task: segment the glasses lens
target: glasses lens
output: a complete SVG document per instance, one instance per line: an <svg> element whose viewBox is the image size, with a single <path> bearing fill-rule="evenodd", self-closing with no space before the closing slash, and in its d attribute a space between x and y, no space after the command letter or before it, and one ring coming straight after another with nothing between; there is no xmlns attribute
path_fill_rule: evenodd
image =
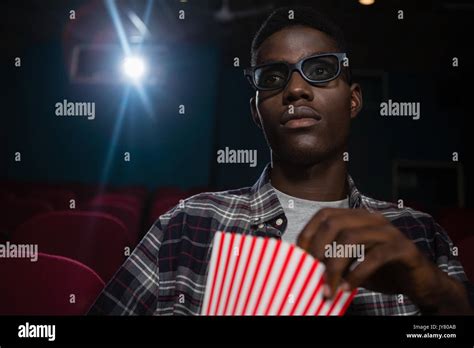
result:
<svg viewBox="0 0 474 348"><path fill-rule="evenodd" d="M281 88L285 85L288 75L288 69L286 65L280 63L276 63L257 68L255 71L255 82L258 88L267 89L276 89Z"/></svg>
<svg viewBox="0 0 474 348"><path fill-rule="evenodd" d="M334 78L337 74L339 69L339 62L337 56L325 56L321 57L317 57L306 60L303 64L302 68L303 72L308 79L314 82L323 81Z"/></svg>

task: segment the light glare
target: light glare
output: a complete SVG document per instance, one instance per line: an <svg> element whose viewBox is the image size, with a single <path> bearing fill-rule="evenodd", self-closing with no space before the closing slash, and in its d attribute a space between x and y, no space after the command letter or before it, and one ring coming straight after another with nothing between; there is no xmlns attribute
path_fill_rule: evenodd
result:
<svg viewBox="0 0 474 348"><path fill-rule="evenodd" d="M145 63L143 59L139 57L135 56L129 56L124 59L122 67L123 69L124 74L128 77L134 80L140 79L144 75L145 71Z"/></svg>

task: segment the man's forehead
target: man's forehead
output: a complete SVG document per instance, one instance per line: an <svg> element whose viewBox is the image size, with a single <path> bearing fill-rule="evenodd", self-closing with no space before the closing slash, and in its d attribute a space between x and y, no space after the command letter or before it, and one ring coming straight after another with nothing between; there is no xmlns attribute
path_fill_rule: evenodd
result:
<svg viewBox="0 0 474 348"><path fill-rule="evenodd" d="M333 52L337 52L336 44L332 38L323 32L313 28L300 26L296 26L283 29L274 33L263 42L257 53L257 64L263 64L268 62L281 61L286 61L290 63L294 63L305 57L317 54Z"/></svg>

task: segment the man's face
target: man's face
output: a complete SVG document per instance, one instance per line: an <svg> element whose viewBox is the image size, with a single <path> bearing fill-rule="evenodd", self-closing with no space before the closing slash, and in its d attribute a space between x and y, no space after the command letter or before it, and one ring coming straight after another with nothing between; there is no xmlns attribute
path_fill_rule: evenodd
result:
<svg viewBox="0 0 474 348"><path fill-rule="evenodd" d="M266 139L272 151L274 159L279 159L297 165L308 165L315 164L337 155L344 150L348 138L351 118L355 117L360 108L360 90L357 85L349 86L342 76L323 85L314 86L305 81L298 72L294 71L287 85L282 89L274 91L258 91L252 102L252 110L255 121L262 126ZM296 63L302 58L321 53L338 52L336 46L330 37L324 33L310 27L298 26L292 26L279 31L267 38L262 44L258 52L257 65L274 61L285 61L289 63ZM288 118L288 113L293 108L295 118L299 118L314 114L315 119L302 119L285 122Z"/></svg>

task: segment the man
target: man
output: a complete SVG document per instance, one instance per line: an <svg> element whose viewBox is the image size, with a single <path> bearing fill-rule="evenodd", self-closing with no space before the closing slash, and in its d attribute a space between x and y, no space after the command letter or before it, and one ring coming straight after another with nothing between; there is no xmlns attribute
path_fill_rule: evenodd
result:
<svg viewBox="0 0 474 348"><path fill-rule="evenodd" d="M323 294L330 299L339 285L346 290L360 288L347 314L379 315L452 314L472 314L473 292L461 266L451 252L453 244L446 233L429 215L370 198L359 193L347 171L343 155L346 151L351 120L357 116L362 106L361 86L351 81L346 47L340 29L331 22L309 8L293 8L293 19L289 18L289 9L283 8L275 11L261 27L252 44L252 67L245 72L257 92L250 102L254 122L261 128L271 150L272 160L254 186L237 190L200 194L186 200L183 207L175 207L158 219L100 296L91 310L91 314L146 315L199 314L202 304L212 240L216 231L221 231L273 237L295 243L327 265L327 276ZM327 245L363 245L364 260L357 264L352 257L326 257Z"/></svg>

